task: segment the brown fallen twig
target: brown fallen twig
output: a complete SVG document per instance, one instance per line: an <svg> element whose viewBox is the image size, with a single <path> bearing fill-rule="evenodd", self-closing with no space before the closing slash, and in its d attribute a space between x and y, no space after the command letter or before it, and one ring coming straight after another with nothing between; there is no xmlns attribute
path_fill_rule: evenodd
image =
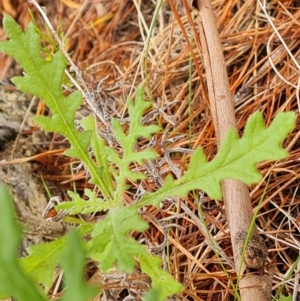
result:
<svg viewBox="0 0 300 301"><path fill-rule="evenodd" d="M267 249L264 241L259 235L256 227L251 228L250 226L253 215L248 187L244 184L237 180L225 179L222 183L223 198L231 235L231 239L234 257L235 268L240 280L240 293L242 301L251 301L255 300L266 301L271 300L271 286L268 285L271 279L266 276L256 275L247 275L246 268L264 269L263 268L267 254ZM200 32L199 37L196 35L198 47L201 47L205 69L212 116L215 128L217 141L219 147L229 128L233 127L237 129L234 108L234 103L230 91L229 82L223 53L215 18L210 0L196 0L197 5L198 17L195 21L199 23ZM245 258L241 258L247 232L252 230L251 237L246 249ZM186 10L191 9L190 5L184 0Z"/></svg>

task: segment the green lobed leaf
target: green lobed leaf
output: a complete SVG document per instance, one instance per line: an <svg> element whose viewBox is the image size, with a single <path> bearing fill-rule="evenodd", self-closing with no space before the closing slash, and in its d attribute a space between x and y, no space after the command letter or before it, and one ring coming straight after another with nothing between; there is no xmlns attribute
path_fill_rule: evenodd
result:
<svg viewBox="0 0 300 301"><path fill-rule="evenodd" d="M40 38L34 27L33 22L29 24L26 32L23 32L13 19L6 15L3 20L3 27L9 38L9 41L0 41L0 50L11 56L20 63L26 74L22 77L16 77L12 80L21 91L35 95L43 99L52 112L53 117L37 116L33 119L45 130L60 133L69 139L71 145L70 149L65 152L66 155L80 159L86 165L92 176L90 182L97 185L108 199L112 198L113 194L112 185L107 186L102 174L103 167L97 166L89 155L88 148L91 142L92 135L92 131L80 132L74 126L75 114L82 103L81 93L77 91L65 97L62 92L62 82L66 64L63 54L60 52L55 53L51 61L44 60L40 52Z"/></svg>
<svg viewBox="0 0 300 301"><path fill-rule="evenodd" d="M101 270L106 271L114 266L117 261L118 265L118 269L122 272L131 273L136 263L134 257L140 254L146 254L146 249L137 242L129 235L132 230L140 232L144 231L148 226L148 224L142 220L136 210L129 207L122 207L120 208L115 208L110 210L106 218L97 223L92 233L92 238L90 242L88 242L88 250L91 258L100 263Z"/></svg>
<svg viewBox="0 0 300 301"><path fill-rule="evenodd" d="M115 119L112 119L112 125L114 136L118 141L122 147L124 153L120 156L113 148L107 148L108 159L117 165L119 172L113 171L116 179L117 186L116 199L120 204L122 201L122 194L125 188L125 180L129 179L135 182L145 178L144 174L136 172L132 172L129 168L132 163L136 162L141 165L147 160L151 160L158 156L153 149L145 149L138 152L135 148L138 138L144 137L148 138L159 131L159 127L155 125L146 126L141 124L141 118L146 109L151 106L151 102L149 102L144 99L142 86L137 89L135 103L132 99L128 98L128 106L130 121L128 136L123 131L120 122Z"/></svg>
<svg viewBox="0 0 300 301"><path fill-rule="evenodd" d="M136 204L132 206L139 208L151 204L158 206L162 199L172 196L186 196L189 191L197 189L203 190L212 198L221 200L222 196L220 181L227 178L239 180L249 185L260 181L262 177L255 166L261 162L267 160L277 160L282 159L288 155L287 151L281 147L282 142L295 126L296 115L292 112L281 112L277 114L272 123L267 129L265 126L261 112L256 112L249 117L245 128L244 135L240 139L234 129L230 129L221 145L219 152L212 161L207 162L203 151L200 147L196 149L191 158L189 169L181 179L175 180L169 175L166 179L163 187L156 192L151 194L147 194Z"/></svg>
<svg viewBox="0 0 300 301"><path fill-rule="evenodd" d="M148 295L149 300L153 294L157 297L156 301L162 301L171 296L182 291L184 287L180 283L176 282L170 274L161 268L162 262L161 258L146 253L138 256L140 264L142 271L150 277L152 281L152 286L153 290Z"/></svg>
<svg viewBox="0 0 300 301"><path fill-rule="evenodd" d="M92 191L88 189L85 189L85 195L87 195L89 200L85 200L80 197L80 195L71 191L68 191L68 195L74 200L68 202L68 201L63 202L55 207L59 210L64 210L68 211L68 215L74 215L79 213L84 214L95 213L101 211L106 211L113 207L112 206L109 202L105 201L101 198L97 198L96 193L95 191Z"/></svg>
<svg viewBox="0 0 300 301"><path fill-rule="evenodd" d="M16 223L12 199L9 195L8 191L4 185L0 183L0 220L1 224L0 229L0 243L1 247L0 250L0 297L5 298L13 296L20 301L29 301L27 300L43 301L47 300L40 293L32 281L24 272L20 267L17 258L17 252L21 237L21 227Z"/></svg>
<svg viewBox="0 0 300 301"><path fill-rule="evenodd" d="M61 258L61 264L64 270L64 274L66 281L66 291L62 301L83 301L88 300L95 296L98 291L97 288L87 285L84 281L84 272L86 256L78 234L76 231L71 231L67 236L67 245Z"/></svg>

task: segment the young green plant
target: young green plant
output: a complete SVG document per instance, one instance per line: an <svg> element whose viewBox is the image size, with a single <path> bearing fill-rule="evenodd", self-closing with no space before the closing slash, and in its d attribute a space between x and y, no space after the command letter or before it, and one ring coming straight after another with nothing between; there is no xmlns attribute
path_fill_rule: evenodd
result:
<svg viewBox="0 0 300 301"><path fill-rule="evenodd" d="M289 154L280 146L295 124L295 114L291 112L278 114L271 125L266 129L261 112L257 112L250 116L245 128L244 135L240 138L234 129L229 130L215 158L208 163L202 148L197 148L191 157L189 169L180 179L174 180L171 174L167 176L163 185L153 193L145 193L139 201L131 205L125 205L122 196L128 188L127 181L137 182L146 177L143 173L131 171L131 164L143 165L144 161L154 159L157 155L152 149L137 151L135 147L139 138L149 138L160 130L157 125L141 125L141 119L146 110L151 106L151 102L145 100L142 87L137 89L135 101L128 99L128 109L130 124L128 133L124 132L120 122L113 118L111 123L113 135L124 151L120 154L106 144L105 140L98 135L97 122L92 115L81 120L80 124L83 130L79 130L75 124L75 115L82 103L81 95L76 91L64 97L62 87L66 62L61 51L56 52L50 61L44 60L41 54L39 36L32 23L24 33L11 17L5 16L3 22L4 28L10 40L0 42L0 49L18 61L26 74L11 79L22 92L35 95L43 99L51 111L52 117L36 116L35 120L44 130L62 134L70 141L70 147L64 154L79 159L86 167L91 175L90 182L102 192L100 197L88 190L84 191L89 198L85 200L77 194L69 192L69 196L74 199L59 206L60 209L70 210L69 214L84 213L93 213L97 211L107 211L106 217L95 224L84 224L79 226L77 231L80 237L91 236L90 240L82 239L80 244L86 251L85 256L98 262L101 270L105 272L116 266L121 272L131 273L136 265L140 265L142 271L150 277L152 282L152 288L147 297L155 296L156 300L161 301L172 295L182 291L183 287L161 268L161 259L150 254L145 247L132 238L131 232L144 232L149 225L140 217L139 210L148 205L158 206L163 199L174 196L186 197L190 191L197 189L204 190L211 198L222 199L220 180L227 178L235 178L249 185L258 182L262 178L255 165L265 160L280 160ZM62 253L72 244L65 236L55 241L29 248L29 257L21 259L19 263L25 271L29 275L38 283L42 284L46 291L50 286L53 273ZM10 268L16 276L21 273L12 255L8 260L0 259L0 269L5 272ZM1 244L9 244L7 237L3 235ZM11 294L6 290L0 287L0 294ZM18 231L12 231L9 235L19 237ZM72 252L82 254L79 247ZM9 285L10 278L2 283ZM2 228L7 226L0 220ZM63 265L67 271L68 264ZM6 207L0 210L8 211ZM15 243L11 248L17 248ZM94 156L90 155L92 149Z"/></svg>

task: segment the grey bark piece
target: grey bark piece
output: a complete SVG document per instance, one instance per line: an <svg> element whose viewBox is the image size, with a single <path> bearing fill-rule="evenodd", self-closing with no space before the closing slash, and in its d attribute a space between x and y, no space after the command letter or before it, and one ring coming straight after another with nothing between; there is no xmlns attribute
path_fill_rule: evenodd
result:
<svg viewBox="0 0 300 301"><path fill-rule="evenodd" d="M24 233L34 237L29 239L38 242L42 242L44 238L53 239L64 235L67 229L65 225L61 223L48 221L41 217L42 212L47 203L47 201L43 193L42 187L40 187L35 178L33 178L30 172L30 165L26 163L10 166L0 166L0 179L8 186L12 193L14 200L16 211L16 216L23 228Z"/></svg>
<svg viewBox="0 0 300 301"><path fill-rule="evenodd" d="M0 151L3 151L5 143L9 141L13 141L16 137L20 127L20 123L16 121L12 121L8 120L8 116L6 114L2 113L0 113Z"/></svg>

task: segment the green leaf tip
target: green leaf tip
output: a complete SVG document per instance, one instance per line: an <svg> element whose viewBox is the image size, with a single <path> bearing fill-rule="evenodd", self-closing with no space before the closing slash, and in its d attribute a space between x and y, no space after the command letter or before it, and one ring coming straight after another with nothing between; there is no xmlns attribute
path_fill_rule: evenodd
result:
<svg viewBox="0 0 300 301"><path fill-rule="evenodd" d="M195 189L202 189L208 193L212 198L221 199L221 192L220 181L227 178L236 179L241 181L248 185L256 183L260 181L262 177L256 167L257 164L266 160L279 160L285 158L289 153L281 147L283 141L295 126L296 115L292 112L280 112L274 119L271 125L267 129L264 123L263 117L261 112L256 112L248 118L243 136L239 138L235 130L231 128L222 142L217 155L211 162L206 163L204 156L203 151L197 151L193 154L192 163L188 171L181 180L182 183L188 182ZM197 178L199 179L198 186L192 184Z"/></svg>
<svg viewBox="0 0 300 301"><path fill-rule="evenodd" d="M151 255L147 253L138 256L142 271L150 277L152 281L152 286L153 290L148 293L147 296L148 300L154 300L150 297L152 294L152 297L156 296L156 301L162 301L166 300L166 298L171 296L182 291L184 286L173 279L171 275L161 268L162 264L162 259L156 256Z"/></svg>

